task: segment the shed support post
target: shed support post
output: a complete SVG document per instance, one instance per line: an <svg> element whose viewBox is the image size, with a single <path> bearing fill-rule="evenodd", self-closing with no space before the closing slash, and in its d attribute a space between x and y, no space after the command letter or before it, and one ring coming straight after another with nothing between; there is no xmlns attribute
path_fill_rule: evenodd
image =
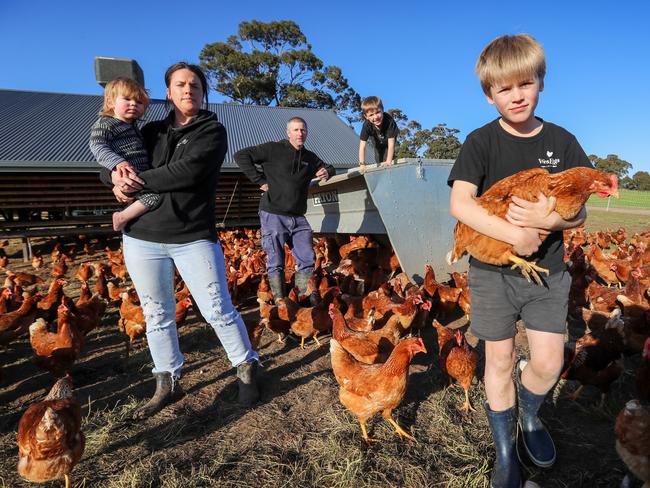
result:
<svg viewBox="0 0 650 488"><path fill-rule="evenodd" d="M31 258L31 243L29 239L29 237L21 237L22 245L23 262L28 262Z"/></svg>

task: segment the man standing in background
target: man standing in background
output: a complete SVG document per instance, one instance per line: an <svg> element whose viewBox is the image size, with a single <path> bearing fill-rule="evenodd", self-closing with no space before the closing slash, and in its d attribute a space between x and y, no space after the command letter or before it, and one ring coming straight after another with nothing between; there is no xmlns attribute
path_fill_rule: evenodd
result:
<svg viewBox="0 0 650 488"><path fill-rule="evenodd" d="M307 198L310 181L316 177L324 181L336 173L333 166L325 163L315 154L304 147L308 132L306 123L301 117L294 117L287 122L287 139L276 142L270 142L240 150L234 155L235 161L246 176L264 192L260 202L259 211L262 235L262 246L267 255L267 269L269 282L275 301L285 297L284 286L284 266L285 262L284 243L288 244L294 256L297 266L295 277L295 285L301 293L305 293L308 281L313 272L315 260L313 248L312 229L304 216L307 206ZM255 165L263 167L261 173Z"/></svg>

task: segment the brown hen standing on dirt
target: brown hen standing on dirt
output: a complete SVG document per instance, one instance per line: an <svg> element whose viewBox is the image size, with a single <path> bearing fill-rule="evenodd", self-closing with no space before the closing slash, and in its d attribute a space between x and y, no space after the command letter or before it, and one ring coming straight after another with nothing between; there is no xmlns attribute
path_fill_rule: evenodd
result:
<svg viewBox="0 0 650 488"><path fill-rule="evenodd" d="M574 351L565 348L565 356L567 361L560 376L562 379L579 381L580 387L569 397L573 400L577 399L586 385L596 386L601 392L601 406L603 405L605 397L609 390L611 385L623 372L622 356L624 348L624 325L619 313L612 315L602 330L596 330L587 333L577 340Z"/></svg>
<svg viewBox="0 0 650 488"><path fill-rule="evenodd" d="M269 330L278 335L278 342L284 343L284 337L290 332L290 323L294 320L298 305L293 300L285 298L278 298L276 305L261 301L258 297L258 302L260 305L260 313L261 321Z"/></svg>
<svg viewBox="0 0 650 488"><path fill-rule="evenodd" d="M294 319L290 325L291 329L297 336L301 337L301 348L304 349L304 341L312 336L318 347L321 346L317 336L323 332L329 332L332 328L332 320L329 314L329 306L332 302L334 298L340 294L338 287L331 287L318 305L311 307L300 307L296 310Z"/></svg>
<svg viewBox="0 0 650 488"><path fill-rule="evenodd" d="M43 318L47 321L53 321L56 317L58 304L60 303L63 296L63 287L66 283L64 279L57 278L51 282L47 295L43 299L38 302L37 307L38 309L37 316Z"/></svg>
<svg viewBox="0 0 650 488"><path fill-rule="evenodd" d="M43 482L64 478L66 488L70 487L69 474L82 457L85 445L85 438L81 430L81 407L72 397L72 383L70 377L67 376L58 380L43 401L31 405L24 413L19 423L17 440L19 449L18 472L24 479L34 482Z"/></svg>
<svg viewBox="0 0 650 488"><path fill-rule="evenodd" d="M142 307L141 308L139 298L135 289L131 288L127 292L122 294L122 302L119 309L120 317L118 322L119 330L126 333L128 337L125 344L126 348L126 358L129 358L131 344L136 338L145 334L146 330L146 324Z"/></svg>
<svg viewBox="0 0 650 488"><path fill-rule="evenodd" d="M43 284L46 282L42 278L34 274L24 272L20 272L14 273L8 271L4 286L7 287L13 285L17 285L23 287L30 286L36 284Z"/></svg>
<svg viewBox="0 0 650 488"><path fill-rule="evenodd" d="M436 329L437 336L438 350L439 358L441 359L442 352L446 344L454 339L454 331L451 329L441 324L438 320L434 319L432 322L433 327ZM444 367L441 361L440 367L444 370Z"/></svg>
<svg viewBox="0 0 650 488"><path fill-rule="evenodd" d="M590 266L594 269L597 274L607 285L620 284L620 282L614 270L611 269L613 262L606 257L599 246L595 244L591 244L589 247L589 251L586 255L589 261Z"/></svg>
<svg viewBox="0 0 650 488"><path fill-rule="evenodd" d="M382 416L394 427L398 435L414 440L414 437L401 428L392 417L392 412L401 402L406 392L410 362L416 353L422 352L426 353L426 349L421 338L408 338L403 340L396 346L386 362L382 364L367 365L357 361L334 339L330 339L330 349L333 372L340 387L339 398L342 404L349 410L356 415L361 427L363 439L369 444L376 441L368 436L366 426L367 421L377 413L381 412Z"/></svg>
<svg viewBox="0 0 650 488"><path fill-rule="evenodd" d="M257 291L257 295L258 299L266 303L271 303L273 300L272 292L271 292L267 274L263 274L259 283Z"/></svg>
<svg viewBox="0 0 650 488"><path fill-rule="evenodd" d="M618 181L616 176L592 168L578 167L550 175L546 169L538 168L522 171L499 181L476 199L477 203L488 211L490 215L496 215L504 220L513 196L529 201L535 202L539 193L544 194L550 201L549 215L554 209L565 221L575 218L591 194L594 193L603 198L609 195L618 197ZM523 275L530 281L531 276L536 282L541 283L538 272L544 272L548 274L547 270L525 260L514 253L512 245L481 234L459 221L454 228L454 246L448 255L448 263L453 264L466 253L485 263L496 265L511 265L520 269ZM539 236L542 241L547 236Z"/></svg>
<svg viewBox="0 0 650 488"><path fill-rule="evenodd" d="M37 314L36 304L42 297L36 293L36 295L26 298L18 309L8 313L0 315L0 344L5 345L26 332Z"/></svg>
<svg viewBox="0 0 650 488"><path fill-rule="evenodd" d="M122 293L126 293L128 289L127 287L120 287L116 285L113 281L108 281L107 284L108 295L111 302L116 302L120 300Z"/></svg>
<svg viewBox="0 0 650 488"><path fill-rule="evenodd" d="M76 278L83 282L83 281L87 282L93 275L93 267L92 263L85 262L80 264L78 269L75 275Z"/></svg>
<svg viewBox="0 0 650 488"><path fill-rule="evenodd" d="M650 488L650 410L647 405L643 405L635 399L628 402L617 418L615 427L616 439L616 450L620 457L632 473L644 482L643 488Z"/></svg>
<svg viewBox="0 0 650 488"><path fill-rule="evenodd" d="M181 326L185 323L188 313L189 309L192 305L192 300L188 297L183 300L176 303L175 310L175 320L177 327Z"/></svg>
<svg viewBox="0 0 650 488"><path fill-rule="evenodd" d="M465 412L475 411L470 402L469 397L469 390L474 377L478 361L478 354L467 342L464 333L457 329L454 335L454 341L450 341L443 347L441 355L441 361L444 356L445 370L449 377L457 380L464 390L465 396L465 401L462 408Z"/></svg>
<svg viewBox="0 0 650 488"><path fill-rule="evenodd" d="M332 319L333 326L332 331L332 337L349 353L357 360L365 364L373 364L385 362L396 345L399 341L401 332L401 327L398 315L393 315L382 328L366 332L359 331L349 328L341 311L336 308L334 304L330 304L329 309L329 314Z"/></svg>
<svg viewBox="0 0 650 488"><path fill-rule="evenodd" d="M49 332L45 321L41 317L29 327L31 345L34 353L34 363L39 367L51 372L55 377L60 378L67 372L79 356L84 343L84 333L76 326L76 320L71 309L64 302L58 307L57 332Z"/></svg>
<svg viewBox="0 0 650 488"><path fill-rule="evenodd" d="M468 276L467 272L461 274L457 272L452 272L452 278L456 287L461 289L460 296L459 294L458 304L465 314L466 319L469 320L471 311L471 296L470 289L468 283Z"/></svg>
<svg viewBox="0 0 650 488"><path fill-rule="evenodd" d="M85 335L97 327L101 323L101 319L106 309L107 303L99 294L95 293L88 300L82 301L81 299L74 303L67 297L64 298L66 305L72 310L77 328Z"/></svg>
<svg viewBox="0 0 650 488"><path fill-rule="evenodd" d="M13 299L12 301L13 293L10 288L0 288L0 316L5 314L12 310L13 310Z"/></svg>
<svg viewBox="0 0 650 488"><path fill-rule="evenodd" d="M42 268L44 263L42 255L38 253L34 253L32 257L32 267L36 270Z"/></svg>
<svg viewBox="0 0 650 488"><path fill-rule="evenodd" d="M68 258L65 254L59 257L58 261L53 261L52 265L51 277L55 279L60 278L64 278L67 272L68 268L67 262Z"/></svg>

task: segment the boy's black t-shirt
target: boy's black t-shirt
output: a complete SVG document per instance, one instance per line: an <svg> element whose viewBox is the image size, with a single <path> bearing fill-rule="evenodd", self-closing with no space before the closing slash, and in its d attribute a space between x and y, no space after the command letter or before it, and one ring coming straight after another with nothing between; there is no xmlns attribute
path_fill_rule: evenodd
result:
<svg viewBox="0 0 650 488"><path fill-rule="evenodd" d="M365 141L372 139L375 153L376 163L384 162L387 154L388 144L388 138L394 138L396 139L399 133L399 129L396 123L390 114L384 112L382 122L379 129L373 124L366 120L362 127L360 135L360 140Z"/></svg>
<svg viewBox="0 0 650 488"><path fill-rule="evenodd" d="M518 137L506 132L497 119L469 134L463 144L448 179L450 187L455 180L467 181L478 186L477 196L480 196L498 181L523 170L538 168L545 168L551 173L557 173L576 166L593 167L587 156L574 135L561 127L538 118L544 125L539 133L531 137ZM563 236L561 231L550 233L537 252L529 258L540 266L549 269L552 274L566 269L563 260ZM517 275L521 273L519 269L510 269L510 266L494 266L470 257L470 262L474 266L497 271L507 274Z"/></svg>

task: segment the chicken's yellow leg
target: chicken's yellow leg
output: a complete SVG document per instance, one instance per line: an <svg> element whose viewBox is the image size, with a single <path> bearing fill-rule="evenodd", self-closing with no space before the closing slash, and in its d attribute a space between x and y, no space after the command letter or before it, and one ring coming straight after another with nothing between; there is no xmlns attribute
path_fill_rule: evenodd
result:
<svg viewBox="0 0 650 488"><path fill-rule="evenodd" d="M469 399L468 390L465 390L465 401L463 405L463 410L468 413L471 411L475 412L476 411L472 406Z"/></svg>
<svg viewBox="0 0 650 488"><path fill-rule="evenodd" d="M549 270L538 266L533 262L529 262L518 256L512 254L508 257L509 261L514 263L511 267L511 269L518 268L520 269L523 275L527 280L528 282L532 282L530 278L532 276L536 283L540 285L542 284L541 279L538 274L538 272L542 272L549 276Z"/></svg>
<svg viewBox="0 0 650 488"><path fill-rule="evenodd" d="M362 436L366 442L370 445L376 442L377 442L377 440L368 436L365 422L363 422L359 420L362 432Z"/></svg>
<svg viewBox="0 0 650 488"><path fill-rule="evenodd" d="M417 442L417 440L411 435L399 426L395 420L391 418L387 418L388 422L392 424L395 429L397 434L401 436L400 437L404 438L405 437L414 441Z"/></svg>
<svg viewBox="0 0 650 488"><path fill-rule="evenodd" d="M399 426L396 421L392 417L392 410L385 410L382 412L382 416L395 428L396 432L399 436L403 438L405 437L412 440L417 442L415 438Z"/></svg>

